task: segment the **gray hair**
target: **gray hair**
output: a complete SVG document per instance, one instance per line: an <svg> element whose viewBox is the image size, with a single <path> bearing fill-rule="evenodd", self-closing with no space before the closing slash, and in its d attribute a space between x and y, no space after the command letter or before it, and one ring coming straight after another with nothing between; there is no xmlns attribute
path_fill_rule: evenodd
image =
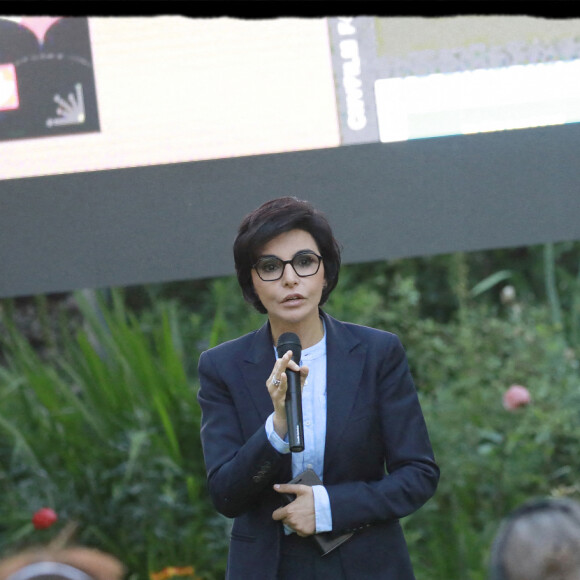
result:
<svg viewBox="0 0 580 580"><path fill-rule="evenodd" d="M8 580L38 580L42 579L49 580L94 580L92 577L75 567L60 562L46 561L42 561L29 564L8 577Z"/></svg>
<svg viewBox="0 0 580 580"><path fill-rule="evenodd" d="M568 498L537 499L526 502L509 515L502 523L492 546L490 561L490 580L580 580L580 503Z"/></svg>

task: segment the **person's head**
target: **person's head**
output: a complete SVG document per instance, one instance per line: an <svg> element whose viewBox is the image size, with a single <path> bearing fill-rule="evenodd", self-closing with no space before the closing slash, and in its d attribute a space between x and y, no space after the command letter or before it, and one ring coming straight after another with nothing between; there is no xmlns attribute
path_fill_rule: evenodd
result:
<svg viewBox="0 0 580 580"><path fill-rule="evenodd" d="M571 499L561 498L559 499L536 499L528 501L511 513L502 523L492 545L489 569L489 580L580 580L580 504Z"/></svg>
<svg viewBox="0 0 580 580"><path fill-rule="evenodd" d="M6 558L0 562L0 580L121 580L125 574L125 569L121 562L109 554L90 548L79 546L73 546L68 548L54 549L49 547L30 549Z"/></svg>
<svg viewBox="0 0 580 580"><path fill-rule="evenodd" d="M260 313L266 313L266 309L260 300L255 290L252 278L252 271L261 254L263 247L280 235L295 230L302 230L310 234L318 246L324 268L324 285L319 305L323 305L338 282L341 259L340 247L324 214L315 208L308 202L292 197L282 197L268 201L247 215L240 224L233 248L234 258L237 276L245 300L254 306Z"/></svg>
<svg viewBox="0 0 580 580"><path fill-rule="evenodd" d="M68 524L49 544L21 550L0 560L0 580L122 580L126 571L125 566L114 556L96 549L78 545L71 544L71 540L76 528L76 524Z"/></svg>

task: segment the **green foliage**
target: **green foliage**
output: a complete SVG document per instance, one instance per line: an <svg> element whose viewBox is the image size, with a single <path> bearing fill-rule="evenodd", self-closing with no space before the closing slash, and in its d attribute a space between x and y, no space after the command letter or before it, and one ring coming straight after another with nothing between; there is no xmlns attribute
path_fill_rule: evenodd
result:
<svg viewBox="0 0 580 580"><path fill-rule="evenodd" d="M125 308L121 291L115 291L110 304L100 301L97 309L80 294L76 295L87 325L76 338L68 340L59 360L47 365L6 319L5 368L0 370L1 489L3 507L1 549L6 550L31 542L44 541L49 532L34 532L29 522L34 511L46 505L56 510L62 522L73 520L80 523L79 541L102 548L118 556L129 568L134 578L146 578L149 572L169 566L194 565L198 573L209 579L222 577L225 523L210 506L204 483L205 476L199 441L199 417L195 384L186 376L184 347L175 304L162 302L140 320ZM187 345L187 356L197 359L197 353Z"/></svg>
<svg viewBox="0 0 580 580"><path fill-rule="evenodd" d="M131 578L142 578L167 566L194 566L198 576L210 580L224 576L229 521L216 514L207 497L199 436L200 411L196 401L198 356L200 351L259 327L266 319L244 302L234 277L144 286L103 292L95 303L90 292L74 294L74 307L54 317L50 299L34 297L35 316L27 315L19 301L0 302L0 495L0 554L50 538L68 519L79 522L79 541L114 553L129 566ZM526 498L543 495L580 495L579 416L580 244L569 242L553 245L343 266L339 285L324 308L335 317L396 332L405 345L442 475L437 494L420 510L403 521L417 577L426 580L484 580L489 546L502 518ZM502 396L511 384L525 385L531 395L531 404L511 412L503 408ZM36 532L30 522L33 512L44 506L54 507L61 520L51 529Z"/></svg>
<svg viewBox="0 0 580 580"><path fill-rule="evenodd" d="M489 307L474 305L449 336L447 357L440 362L448 370L421 400L442 475L438 492L427 506L406 520L405 525L411 532L418 577L431 578L484 579L489 546L502 518L528 497L580 492L580 460L576 452L579 438L577 428L580 421L580 396L577 359L566 345L560 332L551 325L546 309L524 308L510 319L504 320L489 316ZM512 383L525 385L531 394L532 401L530 405L511 412L502 407L502 395ZM438 376L429 368L422 368L423 376Z"/></svg>

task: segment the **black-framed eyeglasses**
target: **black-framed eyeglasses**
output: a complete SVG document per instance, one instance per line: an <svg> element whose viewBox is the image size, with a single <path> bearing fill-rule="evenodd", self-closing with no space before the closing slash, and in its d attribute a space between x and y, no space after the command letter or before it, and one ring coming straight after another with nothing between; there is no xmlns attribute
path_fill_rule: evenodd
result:
<svg viewBox="0 0 580 580"><path fill-rule="evenodd" d="M281 278L287 264L291 265L297 275L301 277L306 277L315 275L319 270L322 256L310 251L298 252L291 260L284 261L275 256L262 256L252 267L263 281L275 281Z"/></svg>

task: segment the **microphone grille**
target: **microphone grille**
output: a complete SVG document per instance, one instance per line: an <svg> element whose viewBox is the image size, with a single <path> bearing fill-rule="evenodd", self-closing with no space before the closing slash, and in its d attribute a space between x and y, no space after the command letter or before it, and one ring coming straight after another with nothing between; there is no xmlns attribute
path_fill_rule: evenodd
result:
<svg viewBox="0 0 580 580"><path fill-rule="evenodd" d="M300 361L301 355L301 345L299 337L295 333L287 332L280 335L277 344L277 352L279 359L289 350L291 350L293 354L293 360Z"/></svg>

